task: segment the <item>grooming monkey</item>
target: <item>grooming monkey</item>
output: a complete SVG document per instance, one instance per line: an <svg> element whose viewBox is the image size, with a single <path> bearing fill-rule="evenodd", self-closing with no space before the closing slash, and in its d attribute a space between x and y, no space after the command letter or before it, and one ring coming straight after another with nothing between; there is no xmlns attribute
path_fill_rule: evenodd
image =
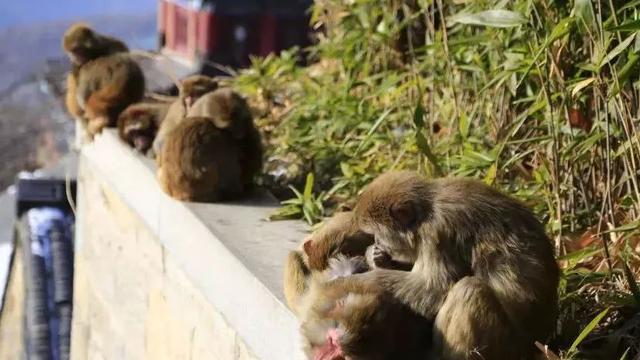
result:
<svg viewBox="0 0 640 360"><path fill-rule="evenodd" d="M184 118L167 136L161 151L157 156L158 174L158 180L163 190L170 196L179 200L188 201L210 202L233 199L239 197L247 188L243 181L244 171L241 161L241 146L229 131L218 129L209 118L200 117Z"/></svg>
<svg viewBox="0 0 640 360"><path fill-rule="evenodd" d="M67 79L67 88L66 101L68 110L85 121L88 134L92 137L106 127L115 125L118 116L128 105L140 101L144 95L145 85L143 72L136 62L129 56L127 47L120 41L114 38L99 34L84 24L75 24L68 29L63 38L63 48L72 62L72 70Z"/></svg>
<svg viewBox="0 0 640 360"><path fill-rule="evenodd" d="M117 124L120 138L138 151L143 154L147 154L151 148L153 142L157 131L170 106L170 103L147 103L143 102L130 105L119 115Z"/></svg>
<svg viewBox="0 0 640 360"><path fill-rule="evenodd" d="M187 117L209 117L217 128L230 131L240 144L241 150L241 161L243 165L243 169L242 180L245 186L250 187L253 182L254 175L260 171L262 167L262 158L263 152L260 135L254 124L251 112L247 103L240 95L229 88L220 88L207 93L198 98L189 109L187 113Z"/></svg>
<svg viewBox="0 0 640 360"><path fill-rule="evenodd" d="M553 331L557 310L557 289L559 273L551 244L542 226L523 204L479 182L459 178L426 181L413 172L390 172L379 177L366 187L360 196L354 211L360 229L375 236L376 247L393 257L398 256L415 261L412 272L382 269L335 280L326 285L339 295L349 292L367 293L372 286L379 286L394 298L428 319L435 319L433 330L433 356L438 359L518 359L532 357L534 341L544 341Z"/></svg>
<svg viewBox="0 0 640 360"><path fill-rule="evenodd" d="M187 115L187 111L199 97L218 88L218 83L212 78L202 75L193 75L181 80L178 98L171 104L164 118L153 142L153 151L156 155L160 153L167 134L173 130Z"/></svg>
<svg viewBox="0 0 640 360"><path fill-rule="evenodd" d="M358 230L352 212L343 212L335 214L322 225L322 227L306 238L303 242L301 251L291 251L285 264L284 279L284 293L289 307L295 314L300 315L299 308L302 296L306 293L311 272L321 272L328 268L330 259L340 255L350 258L358 257L362 258L369 246L373 245L374 241L373 237Z"/></svg>
<svg viewBox="0 0 640 360"><path fill-rule="evenodd" d="M193 117L201 116L211 118L216 126L221 129L230 129L233 134L239 139L244 137L249 129L253 126L253 119L249 108L245 100L238 94L229 88L221 88L203 95L199 98L188 111L188 116Z"/></svg>
<svg viewBox="0 0 640 360"><path fill-rule="evenodd" d="M351 359L423 359L430 347L432 322L418 315L373 285L367 292L334 297L331 289L324 286L325 282L335 278L368 271L369 267L363 255L373 242L373 237L358 230L351 211L336 214L303 242L302 251L291 251L285 266L285 297L290 308L302 321L301 329L305 351L310 359L342 359L346 356Z"/></svg>

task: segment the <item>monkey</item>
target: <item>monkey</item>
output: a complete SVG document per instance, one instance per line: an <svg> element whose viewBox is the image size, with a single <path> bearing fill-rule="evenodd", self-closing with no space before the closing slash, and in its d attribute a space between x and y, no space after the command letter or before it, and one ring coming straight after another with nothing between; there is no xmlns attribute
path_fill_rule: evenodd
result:
<svg viewBox="0 0 640 360"><path fill-rule="evenodd" d="M160 154L157 154L157 176L162 189L173 198L184 201L212 202L236 199L245 192L246 188L244 183L240 180L243 172L241 160L240 145L229 131L217 128L209 118L200 117L184 118L167 136Z"/></svg>
<svg viewBox="0 0 640 360"><path fill-rule="evenodd" d="M253 182L254 175L260 171L262 167L262 160L263 152L260 134L253 122L252 114L246 101L240 95L229 88L218 88L199 97L193 104L187 113L188 117L209 117L217 127L221 129L228 129L241 143L242 154L241 161L245 165L242 177L245 186L250 187Z"/></svg>
<svg viewBox="0 0 640 360"><path fill-rule="evenodd" d="M118 132L121 139L141 153L146 154L151 151L151 146L161 122L164 118L170 105L169 103L155 103L141 102L129 106L119 115L117 124L118 126Z"/></svg>
<svg viewBox="0 0 640 360"><path fill-rule="evenodd" d="M127 46L121 41L111 37L99 34L85 24L74 24L65 33L63 39L63 47L72 63L72 70L67 79L67 93L65 98L68 110L73 116L79 116L86 124L87 132L91 138L105 127L116 125L118 115L129 105L142 100L145 89L145 81L143 73L139 65L129 56Z"/></svg>
<svg viewBox="0 0 640 360"><path fill-rule="evenodd" d="M423 359L429 347L432 323L374 287L366 293L350 294L345 297L335 297L323 287L325 282L334 278L368 271L370 267L364 255L374 242L373 237L360 231L355 224L353 213L348 211L334 214L322 227L303 241L302 250L290 252L285 267L284 283L286 300L289 307L302 321L301 328L304 349L310 359L329 359L344 356L355 359Z"/></svg>
<svg viewBox="0 0 640 360"><path fill-rule="evenodd" d="M180 84L179 94L178 98L172 103L163 120L154 140L152 148L156 155L160 153L167 134L173 130L179 123L182 120L187 116L187 112L196 101L200 97L207 93L216 90L218 86L217 80L204 75L192 75L182 80Z"/></svg>
<svg viewBox="0 0 640 360"><path fill-rule="evenodd" d="M425 359L431 348L433 321L416 313L376 285L370 285L366 290L355 293L336 293L334 288L324 286L332 279L345 277L366 271L368 265L362 256L348 258L342 254L330 259L328 269L312 277L311 285L301 304L301 330L304 351L309 359L417 359Z"/></svg>
<svg viewBox="0 0 640 360"><path fill-rule="evenodd" d="M188 111L188 116L199 116L210 117L218 128L224 129L228 127L237 138L243 138L248 130L248 128L253 126L252 116L249 108L246 102L240 95L229 88L219 88L200 97Z"/></svg>
<svg viewBox="0 0 640 360"><path fill-rule="evenodd" d="M366 251L375 242L372 236L358 230L352 212L337 212L317 230L304 239L300 250L291 251L285 263L284 280L284 293L287 304L294 313L299 314L299 306L302 295L307 291L307 284L312 271L319 272L326 270L331 258L341 255L351 258L358 256L362 257Z"/></svg>
<svg viewBox="0 0 640 360"><path fill-rule="evenodd" d="M557 315L557 291L559 272L551 243L540 223L524 204L480 182L462 178L449 178L427 181L413 171L387 172L366 186L358 198L354 211L359 229L375 237L375 246L386 253L412 260L415 264L410 272L381 268L328 282L327 286L337 293L367 293L371 286L379 286L396 300L428 319L434 319L432 356L438 359L516 359L532 357L534 341L544 341L552 333Z"/></svg>
<svg viewBox="0 0 640 360"><path fill-rule="evenodd" d="M317 230L303 240L301 250L290 251L285 265L284 278L284 288L285 298L290 309L296 314L301 295L306 291L306 284L311 272L320 272L326 270L331 259L339 255L349 258L362 257L366 265L366 270L371 268L382 267L409 271L414 264L403 262L397 259L393 259L385 253L381 255L384 259L373 259L374 237L358 230L352 211L345 211L336 213L330 218Z"/></svg>

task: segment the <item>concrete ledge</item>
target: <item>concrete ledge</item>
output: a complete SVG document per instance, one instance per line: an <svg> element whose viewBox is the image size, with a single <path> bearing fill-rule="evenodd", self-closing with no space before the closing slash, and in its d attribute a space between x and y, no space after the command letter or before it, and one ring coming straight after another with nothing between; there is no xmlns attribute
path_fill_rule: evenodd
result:
<svg viewBox="0 0 640 360"><path fill-rule="evenodd" d="M92 144L84 146L81 152L78 182L78 211L76 229L76 278L74 307L73 352L78 349L77 342L87 341L87 331L94 337L103 335L108 339L111 334L100 334L88 324L82 324L83 318L75 315L86 305L77 279L85 279L84 283L92 283L92 259L83 259L83 250L101 245L110 230L101 228L102 218L98 218L90 208L100 206L114 207L123 206L131 213L125 221L140 222L145 231L151 234L151 241L161 249L162 272L169 262L184 276L191 287L223 317L256 359L294 359L303 358L300 346L297 318L285 307L282 291L282 273L285 256L305 235L307 229L301 222L293 221L268 222L264 219L278 207L275 199L265 192L257 192L251 198L241 202L214 204L184 203L173 200L162 192L155 179L155 166L152 161L133 152L117 138L115 131L110 130L97 137ZM136 231L123 231L120 236L127 237L113 241L138 241ZM118 318L130 313L123 308L122 314L111 314L110 323L130 320ZM146 344L150 339L131 339L131 344ZM148 294L132 295L144 297L147 304L152 296ZM94 293L101 291L98 285L92 285ZM132 358L125 350L120 358ZM83 358L83 354L73 354L73 358ZM104 281L109 281L105 274L99 274ZM135 261L136 254L126 254ZM120 259L112 259L115 266ZM110 354L101 354L106 359ZM239 355L230 357L246 358Z"/></svg>

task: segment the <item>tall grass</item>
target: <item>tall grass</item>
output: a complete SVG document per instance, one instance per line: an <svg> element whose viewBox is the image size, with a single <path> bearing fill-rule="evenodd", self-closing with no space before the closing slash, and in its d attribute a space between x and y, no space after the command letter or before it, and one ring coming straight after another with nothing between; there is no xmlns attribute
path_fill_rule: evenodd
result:
<svg viewBox="0 0 640 360"><path fill-rule="evenodd" d="M522 199L533 208L553 236L564 272L561 285L562 312L556 338L550 345L565 358L633 358L638 352L640 290L636 283L639 271L640 191L639 83L640 67L640 1L465 0L445 1L316 0L312 13L312 26L319 31L317 44L304 52L313 60L307 68L295 65L300 51L293 49L276 57L254 59L253 66L234 78L234 86L250 95L260 117L258 121L269 140L270 170L301 189L279 215L316 221L337 205L351 200L364 185L380 173L391 169L416 169L429 177L453 175L477 177ZM606 308L611 309L596 324L589 323ZM590 330L580 338L581 330Z"/></svg>

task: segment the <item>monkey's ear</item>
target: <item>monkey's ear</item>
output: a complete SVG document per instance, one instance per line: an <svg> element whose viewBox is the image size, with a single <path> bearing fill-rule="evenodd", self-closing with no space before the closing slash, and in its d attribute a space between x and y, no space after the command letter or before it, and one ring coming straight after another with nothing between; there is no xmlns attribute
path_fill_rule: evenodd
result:
<svg viewBox="0 0 640 360"><path fill-rule="evenodd" d="M404 228L411 227L415 223L417 216L416 212L413 206L410 202L400 201L392 204L390 208L390 214L393 220L399 224Z"/></svg>

